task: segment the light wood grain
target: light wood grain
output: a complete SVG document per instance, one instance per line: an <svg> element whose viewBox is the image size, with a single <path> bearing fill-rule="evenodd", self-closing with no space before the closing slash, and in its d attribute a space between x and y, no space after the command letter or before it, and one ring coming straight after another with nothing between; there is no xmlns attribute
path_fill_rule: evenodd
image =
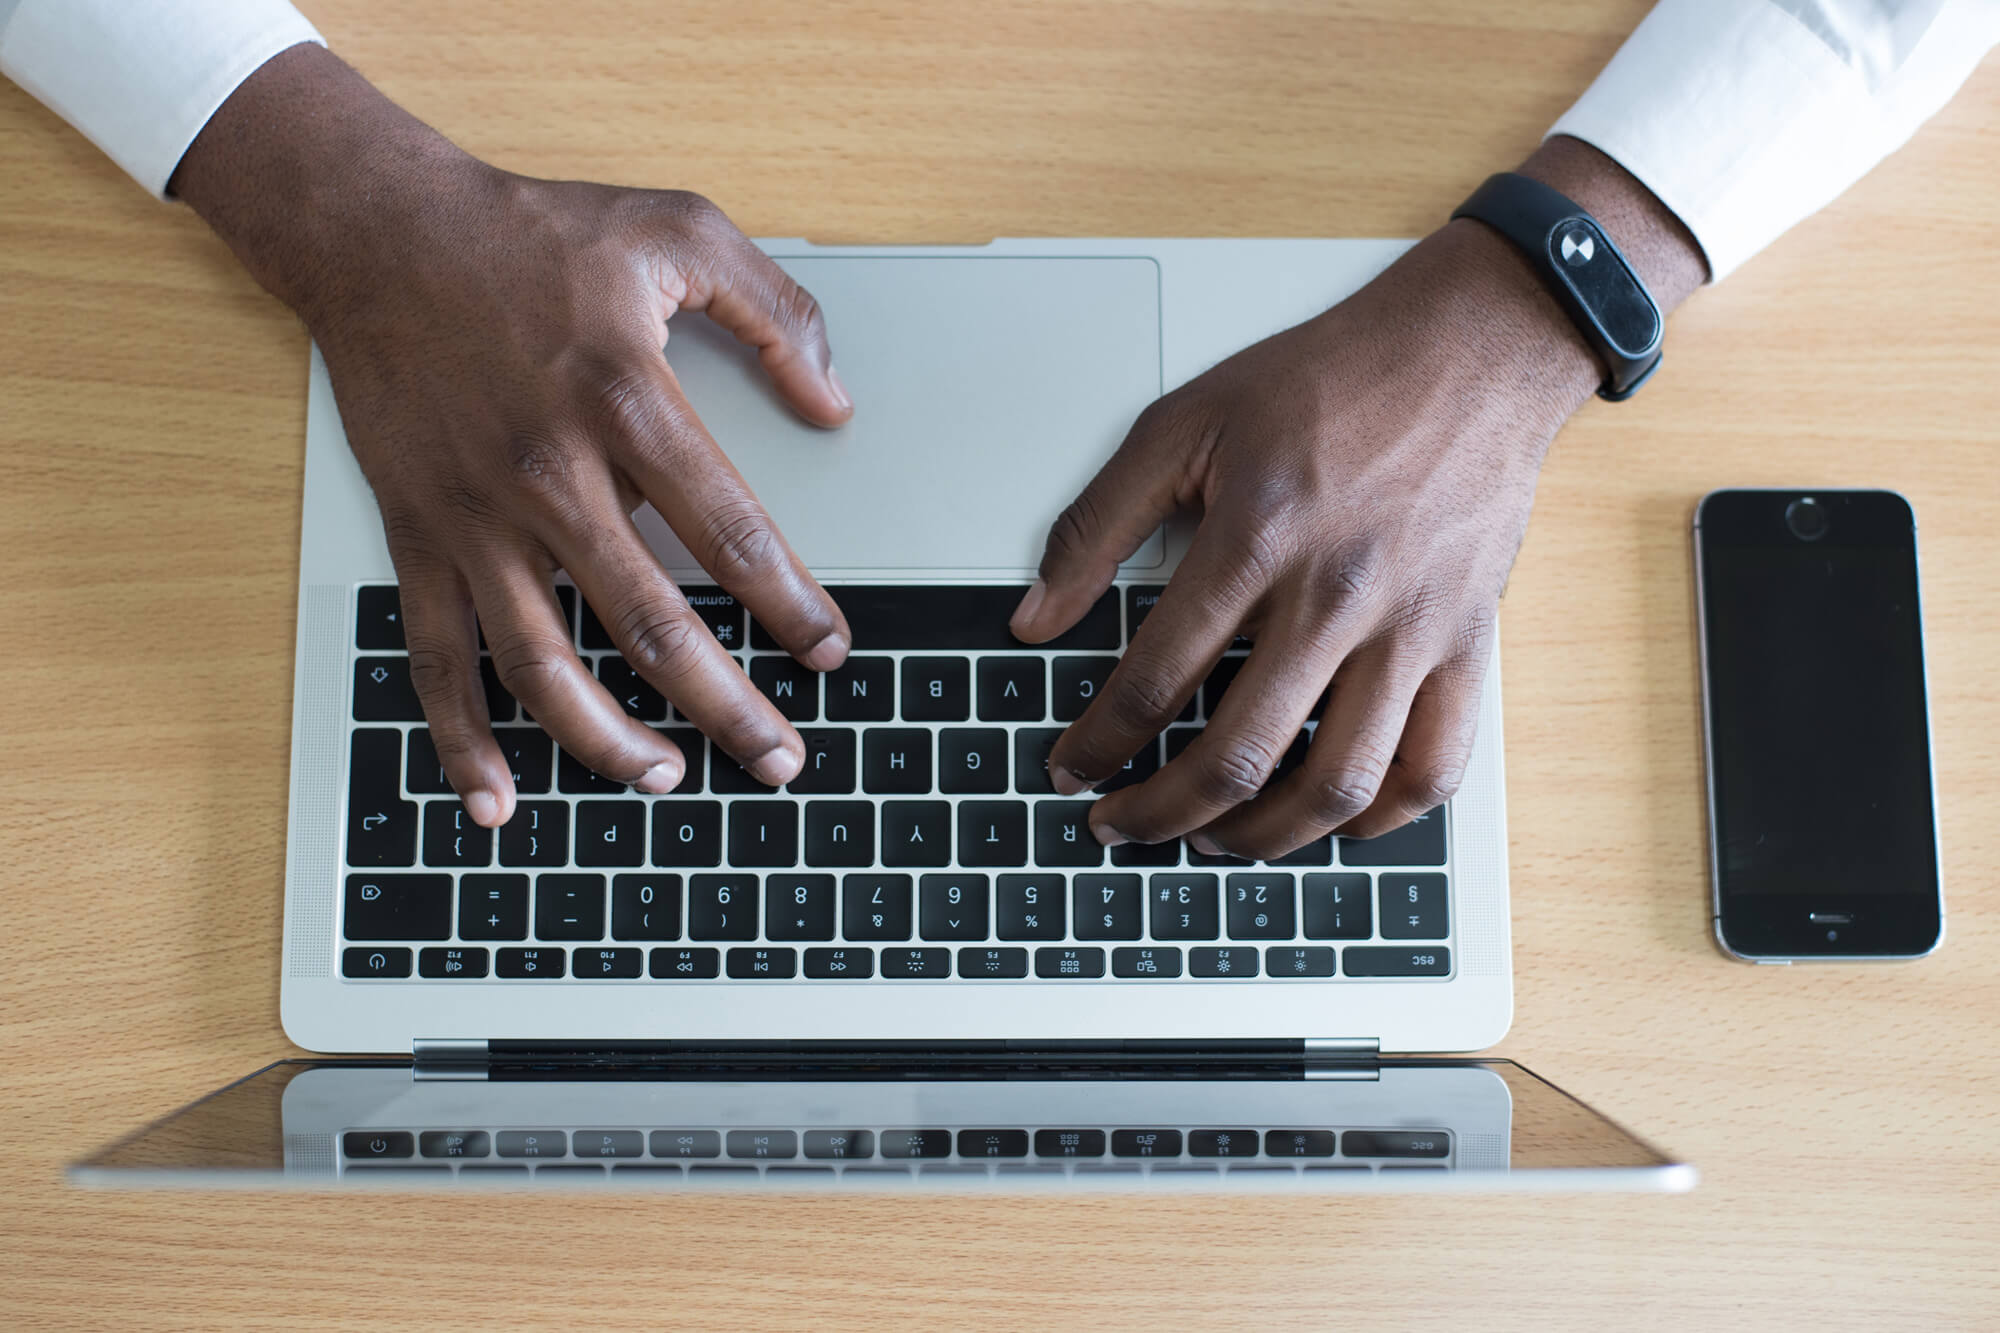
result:
<svg viewBox="0 0 2000 1333"><path fill-rule="evenodd" d="M0 845L5 941L0 964L0 1124L12 1164L0 1220L5 1322L35 1328L472 1322L725 1326L1364 1326L1469 1319L1482 1326L1991 1328L2000 1176L1992 1032L2000 1011L1995 815L2000 805L2000 518L2000 245L2000 73L1991 61L1917 139L1859 187L1676 318L1665 372L1630 405L1587 407L1557 444L1503 614L1518 1014L1503 1049L1702 1165L1705 1183L1689 1198L1260 1200L439 1199L104 1196L63 1187L62 1161L279 1053L277 967L305 367L304 337L187 212L154 203L24 93L0 85ZM974 4L307 0L311 15L359 68L472 150L518 170L693 188L714 196L753 234L905 243L1034 234L1419 235L1488 171L1519 159L1646 9L1636 0L1525 4L996 0ZM1724 961L1707 937L1687 519L1706 488L1755 484L1892 484L1913 498L1922 528L1951 939L1915 966L1754 969Z"/></svg>

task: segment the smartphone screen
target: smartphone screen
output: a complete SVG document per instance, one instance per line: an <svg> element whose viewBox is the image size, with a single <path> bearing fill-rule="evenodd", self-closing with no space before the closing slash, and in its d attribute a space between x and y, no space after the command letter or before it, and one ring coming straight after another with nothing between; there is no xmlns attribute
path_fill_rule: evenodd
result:
<svg viewBox="0 0 2000 1333"><path fill-rule="evenodd" d="M1894 492L1732 490L1706 496L1696 516L1717 932L1726 948L1747 957L1908 957L1934 948L1942 921L1913 513Z"/></svg>

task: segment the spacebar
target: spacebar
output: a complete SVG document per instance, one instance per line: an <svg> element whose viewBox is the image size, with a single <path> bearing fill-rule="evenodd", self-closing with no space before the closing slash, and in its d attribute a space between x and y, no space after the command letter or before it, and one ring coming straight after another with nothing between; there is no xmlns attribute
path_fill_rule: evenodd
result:
<svg viewBox="0 0 2000 1333"><path fill-rule="evenodd" d="M1009 632L1008 622L1024 593L1027 585L834 585L827 588L845 614L853 632L852 647L856 653L883 650L946 651L1000 651L1026 648ZM1102 597L1073 629L1041 648L1116 650L1122 646L1118 591L1114 588ZM752 644L761 650L779 647L761 625L752 623Z"/></svg>

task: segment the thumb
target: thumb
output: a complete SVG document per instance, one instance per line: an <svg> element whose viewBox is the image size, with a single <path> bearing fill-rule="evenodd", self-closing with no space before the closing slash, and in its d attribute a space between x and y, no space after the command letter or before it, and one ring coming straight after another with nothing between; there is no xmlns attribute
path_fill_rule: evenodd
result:
<svg viewBox="0 0 2000 1333"><path fill-rule="evenodd" d="M1083 617L1115 578L1119 563L1130 557L1175 510L1195 430L1186 412L1161 399L1141 414L1118 449L1052 525L1035 582L1024 596L1009 624L1014 635L1025 642L1040 643L1061 635Z"/></svg>
<svg viewBox="0 0 2000 1333"><path fill-rule="evenodd" d="M852 401L833 369L825 322L818 301L747 237L713 204L703 199L679 212L675 227L682 233L670 250L688 285L679 308L701 311L744 343L757 349L761 365L790 406L809 422L828 427L842 424L854 414Z"/></svg>

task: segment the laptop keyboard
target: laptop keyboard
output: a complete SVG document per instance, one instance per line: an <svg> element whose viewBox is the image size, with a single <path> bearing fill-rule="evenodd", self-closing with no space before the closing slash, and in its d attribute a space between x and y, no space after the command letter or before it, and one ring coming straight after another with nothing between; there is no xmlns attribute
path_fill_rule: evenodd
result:
<svg viewBox="0 0 2000 1333"><path fill-rule="evenodd" d="M1087 827L1088 800L1057 797L1045 772L1049 746L1088 707L1161 589L1120 584L1061 640L1027 650L1005 628L1022 586L832 585L859 645L842 669L821 676L796 664L719 588L684 589L757 686L801 730L805 770L782 790L765 787L704 738L629 667L571 586L557 588L582 658L631 715L664 730L687 756L687 776L671 795L645 796L584 769L525 716L482 656L489 715L519 791L517 814L497 832L473 825L446 782L410 680L396 587L370 584L357 590L342 924L342 975L355 980L890 981L913 979L1131 981L1449 977L1451 921L1445 808L1378 839L1323 838L1271 863L1199 854L1182 842L1101 848ZM1246 656L1239 642L1170 727L1103 790L1143 781L1196 737ZM1302 761L1310 725L1279 770Z"/></svg>

